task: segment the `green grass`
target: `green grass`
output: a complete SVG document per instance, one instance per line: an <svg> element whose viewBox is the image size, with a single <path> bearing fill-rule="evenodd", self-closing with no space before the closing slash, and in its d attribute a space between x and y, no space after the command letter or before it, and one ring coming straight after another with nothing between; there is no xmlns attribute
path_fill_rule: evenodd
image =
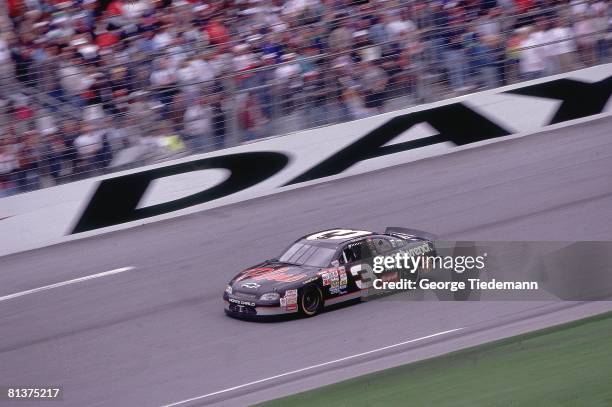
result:
<svg viewBox="0 0 612 407"><path fill-rule="evenodd" d="M540 407L555 406L612 406L612 312L567 324L455 352L439 357L386 370L261 404L260 406L351 406L454 406L536 406Z"/></svg>

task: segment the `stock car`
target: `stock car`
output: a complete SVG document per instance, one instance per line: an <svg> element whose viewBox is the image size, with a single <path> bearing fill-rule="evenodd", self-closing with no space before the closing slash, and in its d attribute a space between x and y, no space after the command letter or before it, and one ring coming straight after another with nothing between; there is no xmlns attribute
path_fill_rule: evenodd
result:
<svg viewBox="0 0 612 407"><path fill-rule="evenodd" d="M291 314L301 314L308 317L318 314L326 307L346 301L366 300L371 293L372 283L376 277L372 266L374 257L380 255L387 256L395 254L425 247L425 252L435 252L434 236L419 230L394 227L388 227L384 233L347 229L334 229L317 232L300 238L287 248L278 259L270 259L239 273L227 284L223 296L226 314L235 317L248 319ZM418 272L408 276L396 270L385 270L380 277L385 281L397 281L402 278L418 278Z"/></svg>

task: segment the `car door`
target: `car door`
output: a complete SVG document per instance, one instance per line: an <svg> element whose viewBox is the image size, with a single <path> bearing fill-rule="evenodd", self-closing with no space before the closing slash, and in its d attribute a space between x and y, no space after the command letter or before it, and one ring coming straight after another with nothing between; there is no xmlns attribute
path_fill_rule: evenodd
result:
<svg viewBox="0 0 612 407"><path fill-rule="evenodd" d="M373 271L373 260L374 252L371 239L367 238L345 244L341 250L339 260L340 266L346 270L349 281L348 291L352 291L365 290L371 287L375 278Z"/></svg>

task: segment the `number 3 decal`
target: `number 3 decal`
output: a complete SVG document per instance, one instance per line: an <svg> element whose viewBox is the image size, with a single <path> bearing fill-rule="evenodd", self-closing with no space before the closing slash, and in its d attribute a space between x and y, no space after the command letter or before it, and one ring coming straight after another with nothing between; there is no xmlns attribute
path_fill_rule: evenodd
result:
<svg viewBox="0 0 612 407"><path fill-rule="evenodd" d="M362 263L364 264L359 264L351 267L350 272L352 276L359 276L361 279L355 280L356 284L359 289L366 289L372 287L374 279L376 278L370 265L366 263Z"/></svg>
<svg viewBox="0 0 612 407"><path fill-rule="evenodd" d="M362 231L343 229L335 229L321 232L308 236L306 240L310 240L325 239L323 240L332 239L349 239L367 235L372 233L367 231Z"/></svg>

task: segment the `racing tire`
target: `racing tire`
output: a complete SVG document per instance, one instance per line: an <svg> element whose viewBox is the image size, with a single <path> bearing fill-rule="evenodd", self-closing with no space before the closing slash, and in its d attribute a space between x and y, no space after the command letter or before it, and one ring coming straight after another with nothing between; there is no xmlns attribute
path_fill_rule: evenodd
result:
<svg viewBox="0 0 612 407"><path fill-rule="evenodd" d="M311 317L316 315L323 310L323 297L322 292L318 285L311 284L307 286L302 289L298 300L299 310L301 314L307 317Z"/></svg>
<svg viewBox="0 0 612 407"><path fill-rule="evenodd" d="M420 279L420 270L417 270L416 273L412 273L408 270L402 269L399 273L399 279L406 279L416 282L414 283L418 283Z"/></svg>

